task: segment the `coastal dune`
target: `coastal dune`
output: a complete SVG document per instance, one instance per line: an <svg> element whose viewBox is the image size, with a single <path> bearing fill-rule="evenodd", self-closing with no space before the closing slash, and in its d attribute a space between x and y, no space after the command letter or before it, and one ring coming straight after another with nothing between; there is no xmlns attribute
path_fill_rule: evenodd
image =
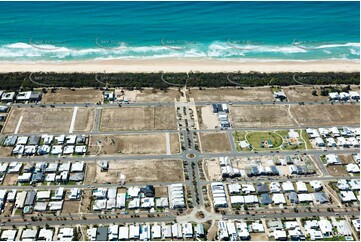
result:
<svg viewBox="0 0 361 242"><path fill-rule="evenodd" d="M198 59L187 58L179 59L173 59L163 58L161 59L125 60L105 60L83 61L49 62L0 62L0 73L19 72L47 72L70 73L76 72L93 73L105 72L109 73L124 72L187 72L191 71L208 72L262 72L266 73L279 72L360 72L360 61L324 60L302 61L280 61L232 60L206 59L202 58Z"/></svg>

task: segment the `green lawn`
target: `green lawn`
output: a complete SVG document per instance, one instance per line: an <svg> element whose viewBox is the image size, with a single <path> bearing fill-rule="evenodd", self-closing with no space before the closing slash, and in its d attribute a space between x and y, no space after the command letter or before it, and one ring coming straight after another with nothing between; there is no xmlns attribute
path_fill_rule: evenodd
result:
<svg viewBox="0 0 361 242"><path fill-rule="evenodd" d="M302 133L302 137L305 141L307 145L308 150L309 149L313 149L313 147L306 132L306 130L303 130ZM300 134L300 131L296 131L299 132Z"/></svg>
<svg viewBox="0 0 361 242"><path fill-rule="evenodd" d="M244 141L245 139L246 132L244 131L236 131L232 133L235 144L236 147L238 152L243 151L251 151L251 149L250 148L246 148L242 149L239 145L240 140L241 141Z"/></svg>
<svg viewBox="0 0 361 242"><path fill-rule="evenodd" d="M266 146L263 148L261 146L261 142L268 141L268 140L272 142L273 146L273 149L277 149L280 145L281 146L283 141L281 137L277 134L273 132L263 132L257 131L259 132L252 132L248 133L246 137L248 141L252 146L255 149L270 149Z"/></svg>

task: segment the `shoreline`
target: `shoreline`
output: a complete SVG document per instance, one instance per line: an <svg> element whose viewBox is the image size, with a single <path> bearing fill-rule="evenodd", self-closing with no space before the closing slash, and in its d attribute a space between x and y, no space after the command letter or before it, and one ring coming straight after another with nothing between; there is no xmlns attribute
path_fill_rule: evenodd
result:
<svg viewBox="0 0 361 242"><path fill-rule="evenodd" d="M251 72L276 73L283 72L360 72L360 64L359 60L311 60L307 61L301 60L246 60L234 60L230 59L224 60L198 58L185 58L181 59L167 58L160 58L158 59L150 59L136 60L132 59L126 60L103 60L81 61L49 62L7 62L9 61L0 62L0 73L19 72L36 72L81 73L94 73L105 72L109 73L126 72L146 73L155 72L187 72L191 71L196 72L242 72L246 73Z"/></svg>

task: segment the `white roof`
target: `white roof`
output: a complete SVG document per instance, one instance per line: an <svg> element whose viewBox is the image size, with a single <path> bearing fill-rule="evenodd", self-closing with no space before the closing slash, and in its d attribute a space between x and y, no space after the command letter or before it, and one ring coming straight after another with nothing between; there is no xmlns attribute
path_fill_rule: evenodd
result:
<svg viewBox="0 0 361 242"><path fill-rule="evenodd" d="M52 201L48 203L49 207L49 210L53 211L57 211L62 209L63 203L63 201Z"/></svg>
<svg viewBox="0 0 361 242"><path fill-rule="evenodd" d="M42 199L49 199L51 195L51 191L39 191L36 196L38 200L39 198L39 200Z"/></svg>
<svg viewBox="0 0 361 242"><path fill-rule="evenodd" d="M282 194L274 193L276 194L273 194L272 198L275 204L285 204L286 202L284 195Z"/></svg>
<svg viewBox="0 0 361 242"><path fill-rule="evenodd" d="M318 222L321 232L324 234L328 233L332 233L333 232L331 223L330 222L330 221L322 219Z"/></svg>
<svg viewBox="0 0 361 242"><path fill-rule="evenodd" d="M84 161L78 161L74 163L73 163L71 167L71 172L79 172L83 171L84 167Z"/></svg>
<svg viewBox="0 0 361 242"><path fill-rule="evenodd" d="M53 146L52 146L51 150L51 154L56 155L61 154L62 152L62 146L60 145L55 145Z"/></svg>
<svg viewBox="0 0 361 242"><path fill-rule="evenodd" d="M45 238L46 241L52 241L53 239L53 231L49 229L42 228L41 230L40 228L39 236L37 237L41 238Z"/></svg>
<svg viewBox="0 0 361 242"><path fill-rule="evenodd" d="M288 191L294 191L294 187L292 182L288 181L287 182L283 182L282 185L282 187L283 191L287 192Z"/></svg>
<svg viewBox="0 0 361 242"><path fill-rule="evenodd" d="M230 200L231 204L244 204L244 197L242 196L230 196Z"/></svg>
<svg viewBox="0 0 361 242"><path fill-rule="evenodd" d="M26 229L24 230L23 230L22 234L22 238L31 238L35 239L37 234L37 230L35 229Z"/></svg>
<svg viewBox="0 0 361 242"><path fill-rule="evenodd" d="M129 238L128 233L129 235L129 230L128 226L123 226L125 227L119 227L118 238L120 240L125 240Z"/></svg>
<svg viewBox="0 0 361 242"><path fill-rule="evenodd" d="M306 192L308 191L306 183L302 181L297 181L296 183L296 187L298 192Z"/></svg>

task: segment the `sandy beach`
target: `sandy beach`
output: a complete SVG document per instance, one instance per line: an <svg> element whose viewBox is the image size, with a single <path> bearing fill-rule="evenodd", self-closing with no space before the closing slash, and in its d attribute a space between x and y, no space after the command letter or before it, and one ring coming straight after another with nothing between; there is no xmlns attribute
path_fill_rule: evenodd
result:
<svg viewBox="0 0 361 242"><path fill-rule="evenodd" d="M57 72L61 73L78 72L90 73L101 72L113 73L120 72L186 72L190 71L209 72L263 72L267 73L276 72L360 72L360 65L359 61L341 61L337 60L311 61L256 61L252 60L248 61L204 59L193 59L189 58L179 59L170 59L164 58L162 59L130 60L97 60L91 61L45 62L0 62L0 73L17 72Z"/></svg>

